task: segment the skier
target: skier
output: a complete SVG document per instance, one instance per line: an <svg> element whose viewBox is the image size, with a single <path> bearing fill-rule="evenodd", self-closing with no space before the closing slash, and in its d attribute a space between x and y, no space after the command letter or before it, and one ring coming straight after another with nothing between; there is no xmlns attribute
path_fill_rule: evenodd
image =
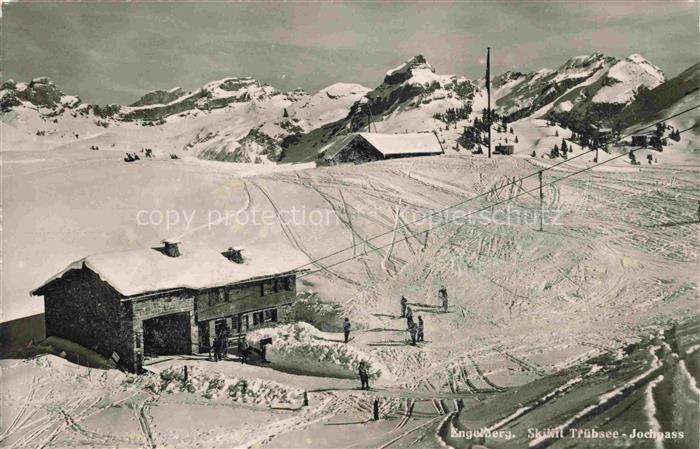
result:
<svg viewBox="0 0 700 449"><path fill-rule="evenodd" d="M414 347L416 345L417 333L417 325L413 322L411 322L408 328L409 333L411 338L411 343Z"/></svg>
<svg viewBox="0 0 700 449"><path fill-rule="evenodd" d="M361 389L365 390L370 388L369 385L369 379L367 370L366 363L365 361L361 361L359 365L358 372L360 378L361 384Z"/></svg>
<svg viewBox="0 0 700 449"><path fill-rule="evenodd" d="M446 288L443 286L440 290L438 295L441 301L441 305L444 313L447 313L448 309L448 296Z"/></svg>
<svg viewBox="0 0 700 449"><path fill-rule="evenodd" d="M423 320L421 316L418 316L418 322L417 337L417 341L422 342L424 341L424 324Z"/></svg>
<svg viewBox="0 0 700 449"><path fill-rule="evenodd" d="M412 310L410 306L409 305L406 309L406 316L407 324L407 328L410 328L411 324L413 324L413 314Z"/></svg>
<svg viewBox="0 0 700 449"><path fill-rule="evenodd" d="M344 338L344 343L348 343L351 326L351 324L348 319L347 316L344 320L343 326Z"/></svg>
<svg viewBox="0 0 700 449"><path fill-rule="evenodd" d="M406 315L406 311L408 300L402 295L400 302L401 306L401 316L403 319Z"/></svg>
<svg viewBox="0 0 700 449"><path fill-rule="evenodd" d="M438 294L438 306L443 306L444 304L444 299L447 298L448 294L446 288L443 286L439 289Z"/></svg>

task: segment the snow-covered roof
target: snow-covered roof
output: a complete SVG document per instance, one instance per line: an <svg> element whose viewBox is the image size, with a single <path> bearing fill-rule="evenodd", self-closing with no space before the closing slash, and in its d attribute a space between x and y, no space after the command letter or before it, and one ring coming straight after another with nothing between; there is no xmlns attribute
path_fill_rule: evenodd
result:
<svg viewBox="0 0 700 449"><path fill-rule="evenodd" d="M384 155L413 154L441 154L443 151L435 135L431 133L391 134L367 133L353 133L340 136L321 148L317 153L327 159L332 158L342 150L355 139L362 138L369 143Z"/></svg>
<svg viewBox="0 0 700 449"><path fill-rule="evenodd" d="M443 151L435 135L431 133L384 134L376 133L357 133L384 155L411 154L441 154Z"/></svg>
<svg viewBox="0 0 700 449"><path fill-rule="evenodd" d="M184 246L179 257L169 257L157 249L142 249L91 255L74 262L32 291L32 295L42 295L42 288L65 275L69 271L86 267L93 271L103 280L124 296L131 296L164 290L183 288L198 290L243 282L256 278L281 274L290 272L309 263L310 259L302 252L287 245L277 244L266 246L246 246L244 262L240 264L228 260L221 251L201 248L192 249Z"/></svg>

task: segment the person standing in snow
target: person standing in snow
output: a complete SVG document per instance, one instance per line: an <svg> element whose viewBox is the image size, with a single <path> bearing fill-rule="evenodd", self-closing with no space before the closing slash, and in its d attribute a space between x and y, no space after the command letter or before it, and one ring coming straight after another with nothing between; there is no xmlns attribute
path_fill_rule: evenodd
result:
<svg viewBox="0 0 700 449"><path fill-rule="evenodd" d="M351 327L351 324L348 319L347 316L344 320L343 326L344 338L344 342L348 344Z"/></svg>
<svg viewBox="0 0 700 449"><path fill-rule="evenodd" d="M417 325L413 322L411 322L408 328L409 333L411 338L411 343L414 347L416 345L417 335Z"/></svg>
<svg viewBox="0 0 700 449"><path fill-rule="evenodd" d="M445 299L447 298L448 294L446 288L443 286L439 289L438 294L438 306L444 306Z"/></svg>
<svg viewBox="0 0 700 449"><path fill-rule="evenodd" d="M365 390L370 388L369 385L369 377L365 361L361 361L359 365L358 372L360 378L361 384L361 389Z"/></svg>
<svg viewBox="0 0 700 449"><path fill-rule="evenodd" d="M417 337L417 341L419 342L423 342L424 340L424 324L423 320L421 316L418 316L418 322Z"/></svg>
<svg viewBox="0 0 700 449"><path fill-rule="evenodd" d="M214 339L213 344L214 361L217 362L221 360L221 345L222 343L221 338L221 334L217 333Z"/></svg>
<svg viewBox="0 0 700 449"><path fill-rule="evenodd" d="M439 292L439 297L441 301L441 305L444 313L447 313L448 309L448 296L447 291L445 287L442 287Z"/></svg>
<svg viewBox="0 0 700 449"><path fill-rule="evenodd" d="M247 342L242 338L239 342L239 352L241 359L241 363L243 364L247 364L247 361L249 350Z"/></svg>
<svg viewBox="0 0 700 449"><path fill-rule="evenodd" d="M401 318L404 318L406 315L406 311L408 300L402 295L400 302L401 308Z"/></svg>
<svg viewBox="0 0 700 449"><path fill-rule="evenodd" d="M221 337L220 349L221 351L220 360L226 360L226 356L228 352L229 345L229 341L230 333L227 325L225 325L221 332Z"/></svg>
<svg viewBox="0 0 700 449"><path fill-rule="evenodd" d="M413 314L412 310L410 306L409 305L406 309L406 312L407 328L410 328L411 324L413 324L414 323L413 318Z"/></svg>

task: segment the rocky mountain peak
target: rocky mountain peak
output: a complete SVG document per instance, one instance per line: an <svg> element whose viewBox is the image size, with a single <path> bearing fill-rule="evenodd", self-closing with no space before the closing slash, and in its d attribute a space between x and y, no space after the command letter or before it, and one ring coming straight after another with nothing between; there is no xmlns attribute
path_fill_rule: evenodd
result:
<svg viewBox="0 0 700 449"><path fill-rule="evenodd" d="M157 104L166 104L178 98L184 94L183 90L179 87L169 90L155 90L145 94L137 101L130 105L134 107L143 106L147 106Z"/></svg>
<svg viewBox="0 0 700 449"><path fill-rule="evenodd" d="M524 73L516 71L510 71L510 70L496 76L492 80L492 85L494 88L498 88L512 81L520 79L526 76Z"/></svg>
<svg viewBox="0 0 700 449"><path fill-rule="evenodd" d="M426 59L422 54L418 54L408 60L399 66L387 72L383 82L386 84L399 84L411 78L415 70L426 70L434 74L435 70L433 66L428 63Z"/></svg>
<svg viewBox="0 0 700 449"><path fill-rule="evenodd" d="M591 54L575 56L564 63L557 71L564 71L573 69L577 69L593 67L597 67L605 63L612 63L617 62L617 58L606 56L600 52L597 51Z"/></svg>
<svg viewBox="0 0 700 449"><path fill-rule="evenodd" d="M28 102L39 107L53 108L62 103L63 93L56 87L54 82L49 77L40 77L34 79L28 83L24 82L17 83L13 80L9 80L2 84L1 90L3 91L2 99L3 107L19 105L21 101ZM70 103L75 103L75 101L70 101Z"/></svg>

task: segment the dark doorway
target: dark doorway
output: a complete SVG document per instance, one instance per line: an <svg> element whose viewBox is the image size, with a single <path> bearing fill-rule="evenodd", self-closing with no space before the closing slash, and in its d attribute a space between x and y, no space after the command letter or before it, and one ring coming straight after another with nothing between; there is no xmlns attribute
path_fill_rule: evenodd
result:
<svg viewBox="0 0 700 449"><path fill-rule="evenodd" d="M209 327L209 321L205 321L198 324L199 330L199 353L206 353L210 351L211 347Z"/></svg>
<svg viewBox="0 0 700 449"><path fill-rule="evenodd" d="M215 322L215 335L217 336L221 334L227 326L226 321L225 319L217 319Z"/></svg>
<svg viewBox="0 0 700 449"><path fill-rule="evenodd" d="M188 312L184 312L157 317L143 321L144 354L147 356L189 354L191 350L190 319Z"/></svg>

